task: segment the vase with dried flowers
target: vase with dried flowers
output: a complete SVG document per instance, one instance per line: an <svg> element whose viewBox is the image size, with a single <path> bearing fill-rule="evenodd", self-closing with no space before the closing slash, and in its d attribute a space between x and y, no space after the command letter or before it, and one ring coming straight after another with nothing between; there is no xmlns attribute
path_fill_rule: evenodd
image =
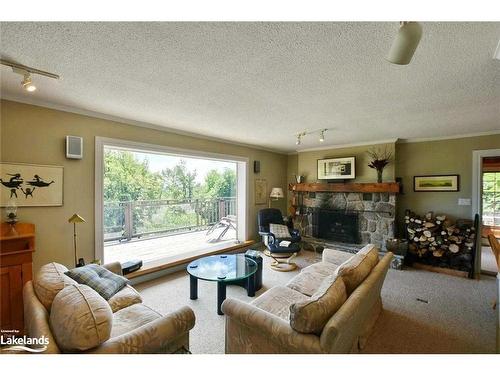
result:
<svg viewBox="0 0 500 375"><path fill-rule="evenodd" d="M392 153L385 148L382 150L373 148L366 153L372 158L368 166L373 169L376 169L377 173L377 182L380 183L382 182L383 171L386 166L391 162Z"/></svg>

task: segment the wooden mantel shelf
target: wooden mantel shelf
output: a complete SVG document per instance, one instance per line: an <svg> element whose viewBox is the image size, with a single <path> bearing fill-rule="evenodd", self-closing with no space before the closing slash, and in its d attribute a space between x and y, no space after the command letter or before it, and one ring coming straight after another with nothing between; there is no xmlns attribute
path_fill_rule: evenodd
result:
<svg viewBox="0 0 500 375"><path fill-rule="evenodd" d="M307 183L295 184L293 183L289 184L289 190L297 192L348 192L371 193L400 193L400 184L396 182L388 182L386 183Z"/></svg>

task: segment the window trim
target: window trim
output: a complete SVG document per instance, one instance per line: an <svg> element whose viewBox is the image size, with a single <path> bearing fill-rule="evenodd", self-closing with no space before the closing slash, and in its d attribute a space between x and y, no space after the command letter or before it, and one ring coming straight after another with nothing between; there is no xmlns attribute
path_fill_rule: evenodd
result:
<svg viewBox="0 0 500 375"><path fill-rule="evenodd" d="M237 234L238 240L242 242L248 240L248 235L249 193L249 158L240 156L195 150L127 140L95 136L95 169L94 173L95 181L94 195L95 199L95 248L94 253L96 259L104 260L103 209L103 198L104 148L109 147L134 151L190 157L207 159L219 161L235 162L237 165L237 213L238 217Z"/></svg>

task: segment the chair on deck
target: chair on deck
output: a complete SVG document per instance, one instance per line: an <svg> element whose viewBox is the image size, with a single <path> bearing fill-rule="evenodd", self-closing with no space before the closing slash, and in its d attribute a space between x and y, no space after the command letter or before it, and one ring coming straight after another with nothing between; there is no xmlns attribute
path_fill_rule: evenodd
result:
<svg viewBox="0 0 500 375"><path fill-rule="evenodd" d="M229 229L233 228L236 232L236 225L237 219L235 215L228 215L224 217L223 217L216 223L209 228L206 234L206 236L210 235L211 234L216 230L220 228L224 228L216 239L211 241L212 242L220 241L222 239Z"/></svg>
<svg viewBox="0 0 500 375"><path fill-rule="evenodd" d="M272 257L274 261L270 264L273 270L286 272L296 269L297 265L291 261L301 249L300 243L301 237L298 230L288 228L285 224L280 209L268 208L259 211L258 216L258 221L259 233L262 237L267 249L264 253L268 256ZM288 246L284 246L283 240L289 242Z"/></svg>

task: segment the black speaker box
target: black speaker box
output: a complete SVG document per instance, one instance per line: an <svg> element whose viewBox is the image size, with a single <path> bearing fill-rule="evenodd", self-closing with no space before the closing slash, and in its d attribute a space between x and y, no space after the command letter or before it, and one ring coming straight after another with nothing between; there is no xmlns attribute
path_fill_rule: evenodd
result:
<svg viewBox="0 0 500 375"><path fill-rule="evenodd" d="M254 163L254 173L260 173L260 161L255 160Z"/></svg>

